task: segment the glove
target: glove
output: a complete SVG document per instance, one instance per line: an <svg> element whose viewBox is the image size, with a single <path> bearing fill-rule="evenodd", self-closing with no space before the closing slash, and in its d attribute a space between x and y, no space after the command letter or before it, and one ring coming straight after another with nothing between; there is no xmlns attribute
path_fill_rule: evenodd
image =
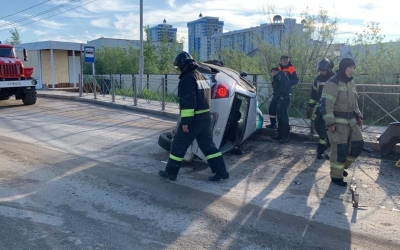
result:
<svg viewBox="0 0 400 250"><path fill-rule="evenodd" d="M307 117L311 119L312 115L312 110L314 110L310 107L307 107L306 110Z"/></svg>

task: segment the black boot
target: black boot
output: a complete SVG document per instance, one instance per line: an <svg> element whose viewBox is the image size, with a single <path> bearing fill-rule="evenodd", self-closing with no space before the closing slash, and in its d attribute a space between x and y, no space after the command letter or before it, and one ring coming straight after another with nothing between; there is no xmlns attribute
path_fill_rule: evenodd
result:
<svg viewBox="0 0 400 250"><path fill-rule="evenodd" d="M344 181L343 178L331 178L332 182L340 186L347 186L347 182Z"/></svg>
<svg viewBox="0 0 400 250"><path fill-rule="evenodd" d="M348 173L345 169L343 172L343 176L346 177L348 176Z"/></svg>
<svg viewBox="0 0 400 250"><path fill-rule="evenodd" d="M280 144L285 144L290 142L291 138L289 136L285 136L287 137L284 137L280 140L279 141Z"/></svg>
<svg viewBox="0 0 400 250"><path fill-rule="evenodd" d="M168 162L166 166L165 170L160 170L158 173L161 177L169 179L173 181L175 181L177 178L178 173L180 169L181 163L171 159L172 158L168 159Z"/></svg>
<svg viewBox="0 0 400 250"><path fill-rule="evenodd" d="M273 140L280 141L282 138L282 136L278 134L278 135L272 137Z"/></svg>
<svg viewBox="0 0 400 250"><path fill-rule="evenodd" d="M317 154L317 159L324 159L324 155L322 154Z"/></svg>
<svg viewBox="0 0 400 250"><path fill-rule="evenodd" d="M229 174L228 172L222 173L217 172L215 175L208 178L208 181L220 181L222 179L227 179L229 178Z"/></svg>
<svg viewBox="0 0 400 250"><path fill-rule="evenodd" d="M270 118L271 124L267 125L266 124L266 128L273 129L277 129L276 122L276 118Z"/></svg>
<svg viewBox="0 0 400 250"><path fill-rule="evenodd" d="M222 156L218 156L220 157L213 158L208 160L208 162L213 173L215 173L215 175L211 177L208 178L209 181L218 181L222 179L226 179L229 178L229 175L226 169L226 166Z"/></svg>
<svg viewBox="0 0 400 250"><path fill-rule="evenodd" d="M177 177L177 175L169 174L168 172L161 170L160 169L158 173L159 175L160 176L164 178L166 178L173 181L176 181Z"/></svg>

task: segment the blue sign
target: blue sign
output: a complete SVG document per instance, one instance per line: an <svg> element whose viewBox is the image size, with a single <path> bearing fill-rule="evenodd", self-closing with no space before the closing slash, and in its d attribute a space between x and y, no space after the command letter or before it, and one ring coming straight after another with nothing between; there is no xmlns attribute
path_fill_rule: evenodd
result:
<svg viewBox="0 0 400 250"><path fill-rule="evenodd" d="M91 46L84 46L84 61L90 63L94 63L95 61L95 47Z"/></svg>

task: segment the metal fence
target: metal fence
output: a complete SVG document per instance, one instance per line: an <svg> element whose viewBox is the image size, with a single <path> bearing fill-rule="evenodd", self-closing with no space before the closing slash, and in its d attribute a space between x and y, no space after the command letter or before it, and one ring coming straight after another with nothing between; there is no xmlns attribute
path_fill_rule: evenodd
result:
<svg viewBox="0 0 400 250"><path fill-rule="evenodd" d="M117 100L132 101L134 106L137 106L139 101L142 104L156 105L160 109L165 111L167 106L172 109L178 109L178 82L179 80L177 75L151 75L141 79L134 75L100 75L96 76L83 76L83 83L79 87L79 96L87 96L92 95L95 100L100 95L104 97L111 98L112 103ZM397 84L390 85L376 84L357 84L357 90L359 97L359 102L360 110L363 112L365 125L363 129L373 125L387 126L391 122L398 122L400 119L400 86ZM299 83L292 87L292 93L291 104L289 114L292 117L302 118L307 125L311 127L310 120L306 117L306 113L305 109L309 101L312 83ZM259 107L263 113L268 113L268 107L272 97L272 90L270 82L253 82L257 89L257 96Z"/></svg>

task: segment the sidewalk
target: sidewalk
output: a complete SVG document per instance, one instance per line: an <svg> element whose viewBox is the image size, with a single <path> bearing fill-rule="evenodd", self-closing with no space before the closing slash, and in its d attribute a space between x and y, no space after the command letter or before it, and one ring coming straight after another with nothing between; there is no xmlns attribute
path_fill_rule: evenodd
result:
<svg viewBox="0 0 400 250"><path fill-rule="evenodd" d="M96 99L94 99L93 93L85 94L84 92L80 98L79 93L59 90L37 90L37 97L64 99L93 103L112 107L119 108L165 116L171 118L177 118L179 109L178 104L174 103L167 103L165 106L165 110L162 111L161 102L157 100L138 99L135 107L134 102L132 97L115 96L115 102L112 102L112 98L111 95L107 95L97 94ZM310 127L309 129L310 119L290 118L291 130L291 136L293 139L302 140L306 143L317 143L318 139L316 134L310 136ZM371 148L376 151L380 150L379 144L377 139L386 129L386 127L378 126L368 126L364 125L363 135L366 148ZM269 118L267 114L264 115L264 127L261 132L252 136L253 139L260 140L266 139L267 140L270 135L275 133L275 131L270 129L266 129L265 125L269 123ZM393 151L400 154L400 147L398 144Z"/></svg>

